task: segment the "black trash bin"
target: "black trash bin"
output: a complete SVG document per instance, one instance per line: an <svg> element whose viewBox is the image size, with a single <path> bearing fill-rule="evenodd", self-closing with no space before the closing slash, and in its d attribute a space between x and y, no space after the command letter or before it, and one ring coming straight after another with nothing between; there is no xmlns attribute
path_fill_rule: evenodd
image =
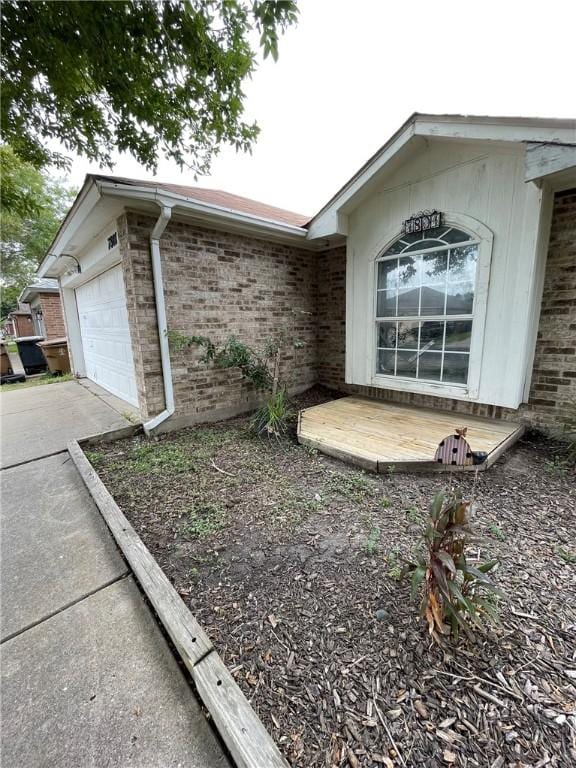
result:
<svg viewBox="0 0 576 768"><path fill-rule="evenodd" d="M25 373L29 375L47 371L47 362L41 349L37 346L39 342L43 340L43 336L30 336L28 337L20 337L15 339L17 345L18 351Z"/></svg>

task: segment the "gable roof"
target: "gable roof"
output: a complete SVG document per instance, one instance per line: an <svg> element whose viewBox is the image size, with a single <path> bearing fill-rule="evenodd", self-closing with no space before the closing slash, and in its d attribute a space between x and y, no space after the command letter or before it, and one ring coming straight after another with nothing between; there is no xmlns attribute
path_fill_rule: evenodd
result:
<svg viewBox="0 0 576 768"><path fill-rule="evenodd" d="M43 278L35 276L32 280L22 291L18 299L19 302L27 302L37 294L40 293L59 293L59 284L57 279L51 278Z"/></svg>
<svg viewBox="0 0 576 768"><path fill-rule="evenodd" d="M153 180L138 180L129 178L100 175L91 175L92 179L112 182L130 186L149 187L166 191L200 202L237 212L247 214L263 220L274 221L294 226L301 227L310 220L310 216L300 214L237 195L216 189L161 182Z"/></svg>
<svg viewBox="0 0 576 768"><path fill-rule="evenodd" d="M408 119L388 140L336 193L307 224L311 237L322 237L332 230L336 231L338 210L349 200L414 137L479 141L492 141L547 145L556 144L569 147L576 146L576 120L570 119L452 115L413 113Z"/></svg>

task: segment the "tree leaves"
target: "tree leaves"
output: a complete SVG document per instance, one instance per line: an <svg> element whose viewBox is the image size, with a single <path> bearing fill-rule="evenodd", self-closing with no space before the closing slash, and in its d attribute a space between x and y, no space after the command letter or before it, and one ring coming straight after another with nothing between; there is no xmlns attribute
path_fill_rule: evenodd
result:
<svg viewBox="0 0 576 768"><path fill-rule="evenodd" d="M2 179L0 252L2 260L2 270L0 282L2 289L1 314L3 318L17 306L17 297L32 277L58 229L61 219L75 194L58 181L39 171L31 165L20 160L8 145L2 145L0 149L0 174Z"/></svg>
<svg viewBox="0 0 576 768"><path fill-rule="evenodd" d="M1 116L4 139L12 145L16 154L38 168L50 163L66 167L67 158L49 148L48 142L58 140L68 149L111 168L113 149L130 153L147 169L155 169L160 154L204 174L223 143L246 152L259 134L257 124L243 120L243 83L254 71L257 57L248 40L253 25L257 28L264 56L278 57L278 36L297 21L297 10L294 0L261 0L250 3L242 0L118 0L114 2L58 2L5 0L2 6L2 97Z"/></svg>

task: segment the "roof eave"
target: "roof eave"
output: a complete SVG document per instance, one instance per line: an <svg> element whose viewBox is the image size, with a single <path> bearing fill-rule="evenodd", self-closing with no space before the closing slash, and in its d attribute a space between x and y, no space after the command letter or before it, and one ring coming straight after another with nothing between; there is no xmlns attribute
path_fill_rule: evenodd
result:
<svg viewBox="0 0 576 768"><path fill-rule="evenodd" d="M152 201L173 208L177 208L190 213L199 219L208 223L219 222L228 222L246 231L251 231L260 234L272 234L305 244L307 230L303 227L292 225L286 223L259 217L232 209L198 201L192 198L166 190L159 186L153 187L149 186L143 187L101 180L94 176L95 182L101 194L123 198L129 200L139 200Z"/></svg>
<svg viewBox="0 0 576 768"><path fill-rule="evenodd" d="M544 142L576 143L576 120L563 119L521 118L454 115L434 115L415 112L408 119L389 139L351 178L307 224L310 239L326 237L334 233L346 235L346 227L339 212L350 199L414 137L429 139L458 139L462 141L489 141L527 143L531 141Z"/></svg>

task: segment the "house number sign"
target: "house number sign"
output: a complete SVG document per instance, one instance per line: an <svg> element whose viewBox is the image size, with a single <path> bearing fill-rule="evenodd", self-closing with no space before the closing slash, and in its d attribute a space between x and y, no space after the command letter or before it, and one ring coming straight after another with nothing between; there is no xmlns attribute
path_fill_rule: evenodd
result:
<svg viewBox="0 0 576 768"><path fill-rule="evenodd" d="M423 232L438 228L442 225L442 213L436 210L430 211L422 211L413 215L402 223L401 232L403 234L410 234L419 232Z"/></svg>

